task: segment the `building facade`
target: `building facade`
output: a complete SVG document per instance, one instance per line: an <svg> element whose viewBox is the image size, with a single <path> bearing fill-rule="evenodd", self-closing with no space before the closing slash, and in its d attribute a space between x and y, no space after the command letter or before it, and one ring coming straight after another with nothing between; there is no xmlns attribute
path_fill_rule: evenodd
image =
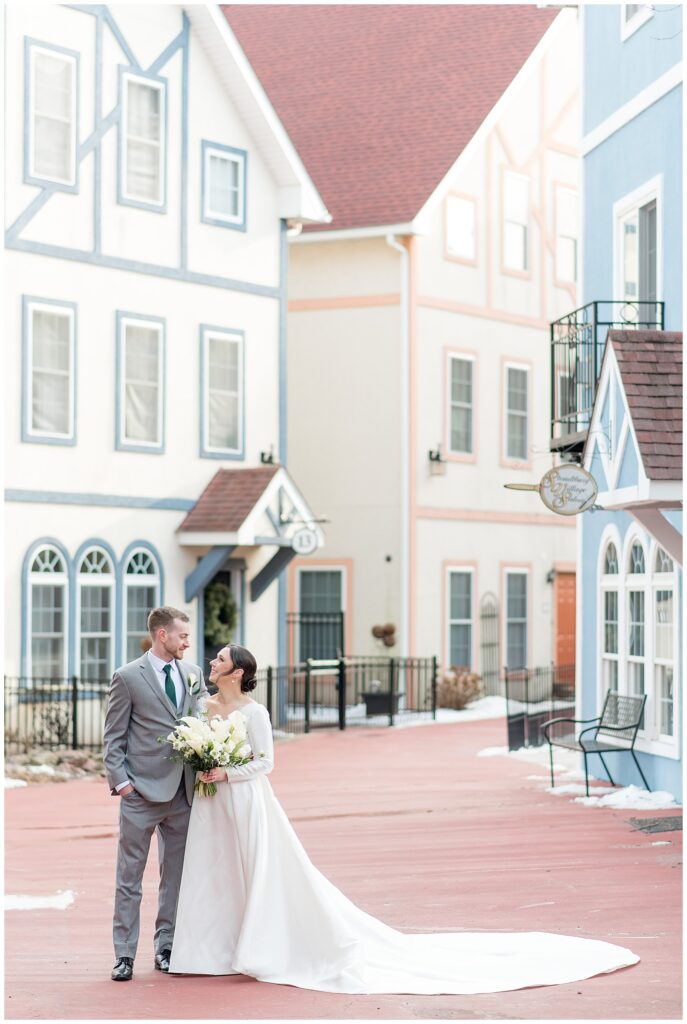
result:
<svg viewBox="0 0 687 1024"><path fill-rule="evenodd" d="M309 523L308 506L286 471L286 233L289 224L327 218L327 211L218 7L19 5L6 8L6 148L5 437L6 451L6 674L12 677L107 679L116 666L140 654L148 610L164 601L191 614L192 658L204 662L203 590L220 575L237 609L236 637L251 645L259 661L275 663L285 648L286 566L294 520ZM225 518L202 519L195 533L180 528L216 476L229 500Z"/></svg>
<svg viewBox="0 0 687 1024"><path fill-rule="evenodd" d="M597 480L599 509L581 514L578 526L578 718L598 716L606 691L646 697L644 717L637 741L638 757L650 786L681 797L682 739L681 687L682 553L681 342L682 308L682 8L678 5L584 5L582 17L583 87L583 307L554 327L559 333L552 360L553 447L583 462ZM630 758L611 756L609 763L616 782L643 784ZM561 360L566 338L573 342L567 362ZM603 777L600 764L590 767Z"/></svg>
<svg viewBox="0 0 687 1024"><path fill-rule="evenodd" d="M291 129L334 220L291 239L289 266L289 461L318 514L327 517L327 543L315 562L295 559L289 568L289 609L345 610L347 648L357 653L437 654L443 665L468 665L496 681L502 667L573 662L575 523L548 512L536 495L505 489L504 484L538 482L551 463L547 409L549 321L577 302L578 53L574 12L450 7L355 10L358 28L343 8L321 17L306 9L287 25L227 7L228 16L280 114ZM288 45L282 58L276 40L295 30L319 91L290 89ZM393 646L371 634L374 626L393 627ZM382 81L391 60L400 71L392 91ZM299 130L299 113L306 110L319 124ZM319 61L327 64L327 78L318 78Z"/></svg>

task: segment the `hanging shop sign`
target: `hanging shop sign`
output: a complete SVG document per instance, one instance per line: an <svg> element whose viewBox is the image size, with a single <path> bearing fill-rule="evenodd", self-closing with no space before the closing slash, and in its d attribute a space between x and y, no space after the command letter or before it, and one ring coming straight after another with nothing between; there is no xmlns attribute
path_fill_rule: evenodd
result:
<svg viewBox="0 0 687 1024"><path fill-rule="evenodd" d="M538 484L511 483L503 485L509 489L533 491L538 491L543 502L551 511L564 516L575 515L585 511L594 505L598 492L598 485L593 476L581 466L572 463L559 466L547 471Z"/></svg>
<svg viewBox="0 0 687 1024"><path fill-rule="evenodd" d="M295 552L300 555L307 555L312 553L317 547L317 535L315 531L309 528L301 528L292 536L292 546Z"/></svg>

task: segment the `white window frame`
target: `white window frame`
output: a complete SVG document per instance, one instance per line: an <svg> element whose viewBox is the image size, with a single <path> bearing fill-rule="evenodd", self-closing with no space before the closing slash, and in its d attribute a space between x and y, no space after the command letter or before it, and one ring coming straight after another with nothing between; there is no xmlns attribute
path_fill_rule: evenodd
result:
<svg viewBox="0 0 687 1024"><path fill-rule="evenodd" d="M446 568L445 590L446 598L446 666L451 666L451 625L470 625L470 663L467 667L471 671L475 671L475 567L470 565L452 564ZM469 575L470 579L470 619L451 619L451 577L456 574Z"/></svg>
<svg viewBox="0 0 687 1024"><path fill-rule="evenodd" d="M520 276L529 276L531 271L530 244L530 237L531 177L509 168L503 167L502 190L501 249L501 257L502 268L505 273ZM511 220L507 215L507 183L509 178L513 179L518 178L527 183L527 209L525 222ZM515 224L524 229L524 266L513 266L508 263L506 257L506 227L508 223Z"/></svg>
<svg viewBox="0 0 687 1024"><path fill-rule="evenodd" d="M117 366L117 450L160 452L164 451L165 391L165 322L158 318L148 318L134 314L118 313ZM127 438L125 432L126 424L126 330L128 326L141 326L147 329L154 329L158 335L159 354L158 359L158 395L157 440L153 442Z"/></svg>
<svg viewBox="0 0 687 1024"><path fill-rule="evenodd" d="M616 530L609 530L604 535L599 549L600 555L598 574L599 612L598 649L599 653L598 694L600 705L609 687L604 665L613 662L616 666L617 692L621 692L621 660L620 656L623 624L622 605L624 593L622 582L622 544ZM617 650L615 654L605 653L605 594L610 591L615 592L617 603ZM618 562L618 572L609 574L604 572L606 553L610 544L614 545Z"/></svg>
<svg viewBox="0 0 687 1024"><path fill-rule="evenodd" d="M119 203L164 212L166 201L167 100L166 80L154 78L124 69L121 73L121 100L119 182ZM149 198L129 194L127 190L128 124L128 85L132 81L157 90L161 93L160 114L160 135L158 161L159 183L159 193L157 198L153 200Z"/></svg>
<svg viewBox="0 0 687 1024"><path fill-rule="evenodd" d="M530 624L532 612L530 596L530 571L529 567L505 566L503 570L503 597L502 601L503 611L503 627L502 650L506 667L511 671L517 671L522 668L526 668L531 656L530 645ZM508 666L508 624L509 620L508 613L508 577L516 575L521 575L525 577L526 583L525 589L526 603L525 632L525 666Z"/></svg>
<svg viewBox="0 0 687 1024"><path fill-rule="evenodd" d="M504 360L503 366L503 457L506 464L525 465L530 462L529 446L532 433L531 414L531 366L514 360ZM527 378L527 402L525 414L526 426L525 457L509 454L508 447L509 434L508 429L509 408L508 401L508 369L513 369L526 372ZM513 411L520 416L520 410Z"/></svg>
<svg viewBox="0 0 687 1024"><path fill-rule="evenodd" d="M653 569L658 545L633 524L621 540L616 527L607 527L600 540L597 574L597 593L601 602L606 579L614 581L619 593L619 647L618 694L630 695L628 673L629 590L643 590L645 595L644 652L643 660L645 668L644 683L647 697L644 715L644 728L638 732L635 747L637 751L679 760L681 745L681 692L677 682L679 666L680 624L679 606L680 594L676 572L656 574ZM674 594L673 657L674 678L673 707L674 735L670 737L660 734L660 704L656 688L655 592L661 589L672 589ZM606 692L603 681L603 607L599 604L597 640L597 696L599 709ZM603 557L609 540L615 544L619 560L619 572L617 576L603 577ZM628 572L631 548L636 541L642 546L645 558L645 574L632 574Z"/></svg>
<svg viewBox="0 0 687 1024"><path fill-rule="evenodd" d="M653 7L649 4L645 4L639 5L642 9L634 14L630 18L626 18L626 9L629 5L624 3L620 5L620 33L621 41L625 41L653 16L654 12Z"/></svg>
<svg viewBox="0 0 687 1024"><path fill-rule="evenodd" d="M474 456L476 447L475 442L475 409L476 387L476 356L458 351L448 351L447 398L447 437L446 441L448 454L460 456ZM467 449L453 448L451 444L452 438L452 413L454 404L470 410L470 429L471 447ZM453 401L452 383L453 365L454 361L461 361L471 364L471 400L470 404Z"/></svg>
<svg viewBox="0 0 687 1024"><path fill-rule="evenodd" d="M54 441L60 443L75 443L76 399L76 307L70 303L58 303L25 297L26 336L25 347L26 372L25 391L24 439L46 441ZM66 433L43 431L33 428L33 411L34 311L67 317L70 325L69 366L69 428Z"/></svg>
<svg viewBox="0 0 687 1024"><path fill-rule="evenodd" d="M74 574L76 593L75 628L75 650L74 654L76 675L83 681L81 673L82 664L81 649L82 634L81 625L82 597L82 588L92 586L108 587L110 591L110 601L109 664L106 670L107 679L112 675L114 668L116 633L116 576L114 562L108 551L98 544L91 544L80 554ZM82 574L80 570L84 559L95 550L105 556L110 568L109 573Z"/></svg>
<svg viewBox="0 0 687 1024"><path fill-rule="evenodd" d="M445 234L445 252L448 259L474 266L477 262L477 201L474 197L451 191L446 197L444 214ZM469 205L472 209L472 227L471 232L472 246L470 252L458 251L451 246L450 222L451 218L450 209L453 202Z"/></svg>
<svg viewBox="0 0 687 1024"><path fill-rule="evenodd" d="M623 224L627 217L654 200L656 205L656 302L663 301L663 175L659 174L636 189L617 200L613 205L613 277L615 288L615 294L621 300L624 295L624 247ZM640 301L639 295L636 300L628 299L627 302Z"/></svg>
<svg viewBox="0 0 687 1024"><path fill-rule="evenodd" d="M78 54L70 51L27 39L28 55L27 65L28 83L28 105L26 129L27 133L27 157L26 176L30 182L49 182L75 188L77 184L77 164L78 100L79 79L78 72ZM71 172L68 178L58 178L39 173L35 168L35 99L36 95L35 78L36 56L40 52L54 59L63 61L71 66L71 83L72 87L71 106L71 129L70 138Z"/></svg>
<svg viewBox="0 0 687 1024"><path fill-rule="evenodd" d="M554 202L556 229L555 234L555 244L556 280L562 283L576 285L579 277L580 240L579 235L579 208L580 198L578 190L570 186L556 183L554 191ZM578 226L577 235L574 237L563 233L560 229L559 206L560 196L566 193L574 198L578 205L578 212L577 216ZM561 273L559 255L559 241L562 239L573 241L575 246L575 254L573 274L573 278L567 278Z"/></svg>
<svg viewBox="0 0 687 1024"><path fill-rule="evenodd" d="M204 223L244 230L246 225L246 205L247 153L243 150L203 140L202 147L202 219ZM210 203L211 190L210 185L210 161L212 156L231 162L236 163L239 169L238 180L238 214L232 215L210 209Z"/></svg>
<svg viewBox="0 0 687 1024"><path fill-rule="evenodd" d="M121 579L122 591L122 648L121 657L124 663L127 659L127 652L129 639L128 618L129 587L139 588L148 587L155 589L155 600L154 607L159 606L161 591L161 572L158 558L146 547L142 545L134 548L128 553L126 560L122 567ZM155 568L155 574L128 574L127 569L132 559L139 554L143 554L151 560Z"/></svg>
<svg viewBox="0 0 687 1024"><path fill-rule="evenodd" d="M201 325L201 455L206 457L223 458L243 458L245 441L245 337L242 331ZM236 448L221 448L210 446L209 441L210 416L209 410L210 370L210 359L209 344L211 338L238 343L238 442Z"/></svg>
<svg viewBox="0 0 687 1024"><path fill-rule="evenodd" d="M33 586L61 586L63 590L63 645L61 678L66 680L68 676L69 638L69 573L65 557L59 549L50 544L41 544L31 553L27 576L26 615L26 666L27 688L33 688L33 660L32 649L33 633L32 624L33 602ZM59 573L32 573L31 567L39 555L45 551L54 552L60 559L64 567L64 571Z"/></svg>

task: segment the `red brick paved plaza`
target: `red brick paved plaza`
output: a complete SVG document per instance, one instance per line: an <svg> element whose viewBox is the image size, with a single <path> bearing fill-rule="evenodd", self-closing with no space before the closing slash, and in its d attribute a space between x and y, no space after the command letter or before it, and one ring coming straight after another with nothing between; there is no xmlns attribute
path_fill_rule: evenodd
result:
<svg viewBox="0 0 687 1024"><path fill-rule="evenodd" d="M486 995L456 996L344 996L258 983L248 978L167 977L152 969L152 940L157 868L154 849L145 879L141 940L132 983L112 984L111 920L118 806L102 779L88 779L62 784L44 784L6 791L6 892L15 895L53 895L59 890L74 890L77 899L67 910L27 910L6 912L6 1017L10 1019L613 1019L677 1019L681 1017L681 831L649 836L631 829L628 818L675 814L587 808L547 794L528 777L541 769L504 757L476 758L477 750L506 743L503 719L451 725L318 733L278 745L272 784L315 864L362 908L401 930L502 931L544 930L604 939L629 947L643 958L637 967L573 984Z"/></svg>

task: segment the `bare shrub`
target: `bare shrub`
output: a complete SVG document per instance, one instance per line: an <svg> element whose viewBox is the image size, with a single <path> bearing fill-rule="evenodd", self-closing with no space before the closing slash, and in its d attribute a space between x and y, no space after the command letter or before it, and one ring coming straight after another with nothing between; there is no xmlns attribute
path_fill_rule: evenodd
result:
<svg viewBox="0 0 687 1024"><path fill-rule="evenodd" d="M483 685L481 676L467 667L455 666L450 666L441 677L437 691L437 706L460 710L476 699L483 695Z"/></svg>

